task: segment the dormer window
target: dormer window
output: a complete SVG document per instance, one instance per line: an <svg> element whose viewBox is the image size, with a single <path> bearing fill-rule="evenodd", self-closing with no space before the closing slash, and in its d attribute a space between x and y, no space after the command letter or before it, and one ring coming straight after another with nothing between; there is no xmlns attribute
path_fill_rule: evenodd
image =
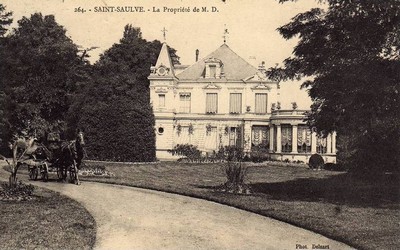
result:
<svg viewBox="0 0 400 250"><path fill-rule="evenodd" d="M221 78L223 75L223 65L222 61L216 58L207 58L209 59L205 60L205 78Z"/></svg>
<svg viewBox="0 0 400 250"><path fill-rule="evenodd" d="M211 78L216 78L216 65L209 65L210 77Z"/></svg>

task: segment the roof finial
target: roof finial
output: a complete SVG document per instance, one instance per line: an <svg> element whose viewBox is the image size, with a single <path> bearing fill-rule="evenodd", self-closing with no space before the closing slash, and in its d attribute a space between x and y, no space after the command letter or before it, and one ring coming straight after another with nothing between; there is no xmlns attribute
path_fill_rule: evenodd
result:
<svg viewBox="0 0 400 250"><path fill-rule="evenodd" d="M162 33L163 31L163 37L165 43L166 40L166 32L169 30L166 30L165 26L162 31L161 29Z"/></svg>
<svg viewBox="0 0 400 250"><path fill-rule="evenodd" d="M225 27L224 30L224 36L223 34L224 41L224 45L226 43L227 39L229 33L227 27L226 29L226 24L223 26Z"/></svg>

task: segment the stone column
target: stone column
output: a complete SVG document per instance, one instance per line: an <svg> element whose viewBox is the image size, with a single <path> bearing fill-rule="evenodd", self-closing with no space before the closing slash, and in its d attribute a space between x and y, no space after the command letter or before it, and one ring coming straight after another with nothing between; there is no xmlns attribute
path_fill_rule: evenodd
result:
<svg viewBox="0 0 400 250"><path fill-rule="evenodd" d="M335 130L332 134L332 149L331 149L333 154L336 154L336 133Z"/></svg>
<svg viewBox="0 0 400 250"><path fill-rule="evenodd" d="M272 152L274 151L274 126L271 124L270 123L269 130L269 151Z"/></svg>
<svg viewBox="0 0 400 250"><path fill-rule="evenodd" d="M331 145L332 141L332 137L331 133L329 133L326 139L327 141L327 154L331 154L332 152L332 143Z"/></svg>
<svg viewBox="0 0 400 250"><path fill-rule="evenodd" d="M281 153L282 148L281 135L281 125L280 124L276 125L277 127L277 149L276 153Z"/></svg>
<svg viewBox="0 0 400 250"><path fill-rule="evenodd" d="M316 148L317 136L316 132L312 132L311 137L311 153L314 154L316 153Z"/></svg>
<svg viewBox="0 0 400 250"><path fill-rule="evenodd" d="M298 125L296 124L297 125L292 125L292 153L298 153L297 147L298 133Z"/></svg>

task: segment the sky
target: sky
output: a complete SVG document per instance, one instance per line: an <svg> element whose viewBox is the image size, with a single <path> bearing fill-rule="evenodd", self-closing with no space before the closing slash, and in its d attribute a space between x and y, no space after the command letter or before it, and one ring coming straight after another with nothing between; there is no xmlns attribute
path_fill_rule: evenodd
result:
<svg viewBox="0 0 400 250"><path fill-rule="evenodd" d="M84 48L99 47L89 53L91 57L90 61L95 62L101 53L119 41L123 33L124 25L129 24L141 28L143 38L150 40L156 40L164 41L162 29L166 29L166 41L168 45L176 49L181 63L188 66L195 62L195 50L199 49L200 53L199 57L203 58L223 44L225 28L229 33L226 38L226 43L240 56L255 66L264 61L267 67L272 67L278 64L282 64L283 60L291 55L293 48L297 43L296 39L286 40L278 33L277 28L289 22L296 14L301 13L315 7L323 7L315 0L304 0L279 4L277 0L133 0L1 0L7 11L12 11L14 20L13 27L17 26L16 22L24 16L28 17L35 12L40 12L44 15L54 14L57 22L67 30L67 35L71 37L74 42ZM300 90L300 82L290 82L281 82L281 101L283 108L290 108L292 102L296 101L300 109L306 109L310 107L311 101L305 90ZM133 10L143 8L143 12L116 12L117 7L126 7ZM114 8L114 12L99 12L103 7ZM207 8L208 12L201 12L203 6ZM200 12L194 12L194 8L199 8ZM87 11L82 13L79 8ZM213 7L218 10L213 13ZM174 9L181 12L173 12Z"/></svg>

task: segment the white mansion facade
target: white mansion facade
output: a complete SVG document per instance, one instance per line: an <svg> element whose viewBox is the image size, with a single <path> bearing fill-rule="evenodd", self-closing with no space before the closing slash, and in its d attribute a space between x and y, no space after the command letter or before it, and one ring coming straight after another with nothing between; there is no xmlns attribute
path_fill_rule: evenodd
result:
<svg viewBox="0 0 400 250"><path fill-rule="evenodd" d="M178 144L189 144L196 145L202 152L210 152L217 151L219 147L229 145L236 145L244 148L245 152L249 152L255 147L262 147L269 151L271 157L280 160L287 159L291 161L300 160L307 163L310 156L315 153L321 154L326 162L336 162L336 133L331 134L326 138L321 138L307 127L304 121L304 110L299 110L295 107L289 110L281 110L279 101L279 89L279 83L266 79L264 64L257 69L252 66L230 49L228 45L224 44L207 56L190 66L173 65L168 50L168 46L164 42L155 66L151 67L150 82L150 96L155 118L156 142L156 154L158 159L166 159L174 157L166 151Z"/></svg>

